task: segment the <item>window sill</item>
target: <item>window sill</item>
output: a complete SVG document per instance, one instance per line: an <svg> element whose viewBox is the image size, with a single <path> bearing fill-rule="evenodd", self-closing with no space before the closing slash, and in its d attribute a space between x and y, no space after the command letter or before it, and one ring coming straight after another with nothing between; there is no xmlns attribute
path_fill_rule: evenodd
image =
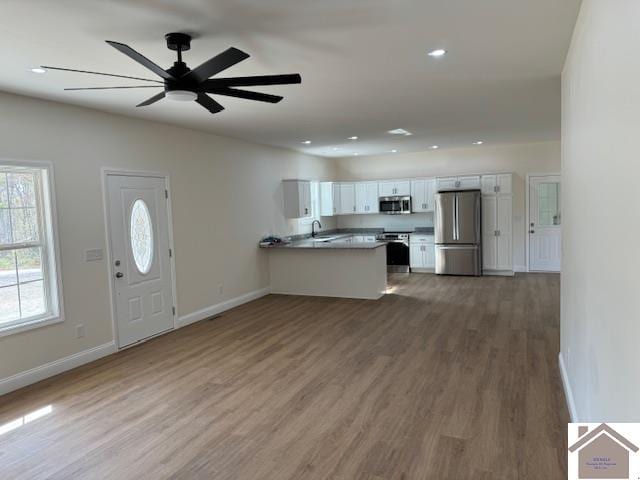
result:
<svg viewBox="0 0 640 480"><path fill-rule="evenodd" d="M64 322L63 316L57 315L59 316L48 316L39 318L35 318L18 324L3 326L0 323L0 337L3 337L51 325Z"/></svg>

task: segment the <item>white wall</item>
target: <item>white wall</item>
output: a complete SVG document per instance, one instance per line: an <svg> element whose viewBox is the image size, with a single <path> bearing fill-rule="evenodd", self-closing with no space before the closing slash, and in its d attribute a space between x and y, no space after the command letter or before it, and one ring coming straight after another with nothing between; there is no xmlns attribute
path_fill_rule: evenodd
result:
<svg viewBox="0 0 640 480"><path fill-rule="evenodd" d="M561 343L562 356L579 421L640 422L640 280L640 199L638 183L640 176L639 141L640 127L640 4L637 0L584 0L563 76L563 102L562 201L564 206Z"/></svg>
<svg viewBox="0 0 640 480"><path fill-rule="evenodd" d="M8 376L111 341L112 332L106 260L88 263L82 260L85 248L106 248L102 199L101 166L140 170L167 171L171 177L177 284L178 315L182 316L243 294L267 287L269 282L268 263L265 252L257 250L258 238L267 233L292 234L310 230L310 226L298 227L297 221L286 221L282 213L281 180L286 177L331 180L336 168L332 161L175 127L107 114L91 110L19 96L0 93L0 158L47 160L54 162L66 321L61 324L0 338L0 379ZM75 339L74 326L81 323L85 326L85 338ZM336 225L325 218L327 229ZM220 295L218 287L223 282L225 292Z"/></svg>
<svg viewBox="0 0 640 480"><path fill-rule="evenodd" d="M338 160L338 179L343 180L370 180L428 176L441 176L462 174L514 172L514 267L523 269L526 265L525 256L525 182L527 173L558 173L560 169L560 142L540 143L492 147L487 145L472 148L440 150L405 154L401 153L370 157L351 157ZM375 216L371 219L362 220L355 216L350 216L339 220L339 226L344 227L374 226L376 220L383 221L385 216ZM418 226L432 226L433 219L426 216L416 217L416 223L426 223Z"/></svg>

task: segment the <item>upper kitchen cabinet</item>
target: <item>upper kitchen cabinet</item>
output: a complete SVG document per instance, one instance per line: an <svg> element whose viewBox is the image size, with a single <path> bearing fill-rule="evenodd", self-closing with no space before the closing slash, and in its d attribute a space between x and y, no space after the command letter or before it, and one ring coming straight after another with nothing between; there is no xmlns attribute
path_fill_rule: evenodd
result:
<svg viewBox="0 0 640 480"><path fill-rule="evenodd" d="M356 214L356 202L355 183L339 183L339 203L338 214L346 215L347 214Z"/></svg>
<svg viewBox="0 0 640 480"><path fill-rule="evenodd" d="M355 193L356 213L361 214L367 214L378 213L379 209L379 205L378 182L359 182L355 184Z"/></svg>
<svg viewBox="0 0 640 480"><path fill-rule="evenodd" d="M337 215L340 202L339 184L332 182L320 182L320 216L332 216Z"/></svg>
<svg viewBox="0 0 640 480"><path fill-rule="evenodd" d="M436 183L435 179L417 179L411 181L412 212L432 212L434 209L434 195L436 187Z"/></svg>
<svg viewBox="0 0 640 480"><path fill-rule="evenodd" d="M407 196L411 195L411 180L389 180L385 181L379 182L379 197L402 196Z"/></svg>
<svg viewBox="0 0 640 480"><path fill-rule="evenodd" d="M481 183L479 175L473 175L471 176L443 177L437 178L436 183L436 191L465 190L480 189Z"/></svg>
<svg viewBox="0 0 640 480"><path fill-rule="evenodd" d="M311 216L311 182L306 180L283 180L284 214L286 218L302 218Z"/></svg>
<svg viewBox="0 0 640 480"><path fill-rule="evenodd" d="M495 175L483 175L481 179L481 189L483 194L512 194L512 174L497 174Z"/></svg>

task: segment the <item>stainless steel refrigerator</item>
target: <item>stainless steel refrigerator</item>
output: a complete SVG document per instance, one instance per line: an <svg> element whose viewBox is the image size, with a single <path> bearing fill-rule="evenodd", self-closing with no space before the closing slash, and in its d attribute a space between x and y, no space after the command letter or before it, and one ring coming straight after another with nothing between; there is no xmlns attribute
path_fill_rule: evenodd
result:
<svg viewBox="0 0 640 480"><path fill-rule="evenodd" d="M482 276L481 221L481 194L480 190L442 192L435 194L435 228L436 274L452 275Z"/></svg>

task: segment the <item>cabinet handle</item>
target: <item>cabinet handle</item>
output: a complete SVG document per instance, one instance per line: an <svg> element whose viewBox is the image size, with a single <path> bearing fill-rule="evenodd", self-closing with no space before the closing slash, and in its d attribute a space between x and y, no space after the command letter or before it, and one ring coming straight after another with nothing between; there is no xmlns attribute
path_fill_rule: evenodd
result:
<svg viewBox="0 0 640 480"><path fill-rule="evenodd" d="M499 229L497 232L497 236L500 236L501 235L501 231Z"/></svg>
<svg viewBox="0 0 640 480"><path fill-rule="evenodd" d="M356 212L356 208L357 207L353 206L353 212Z"/></svg>
<svg viewBox="0 0 640 480"><path fill-rule="evenodd" d="M498 232L496 229L494 232L494 236L498 236Z"/></svg>

